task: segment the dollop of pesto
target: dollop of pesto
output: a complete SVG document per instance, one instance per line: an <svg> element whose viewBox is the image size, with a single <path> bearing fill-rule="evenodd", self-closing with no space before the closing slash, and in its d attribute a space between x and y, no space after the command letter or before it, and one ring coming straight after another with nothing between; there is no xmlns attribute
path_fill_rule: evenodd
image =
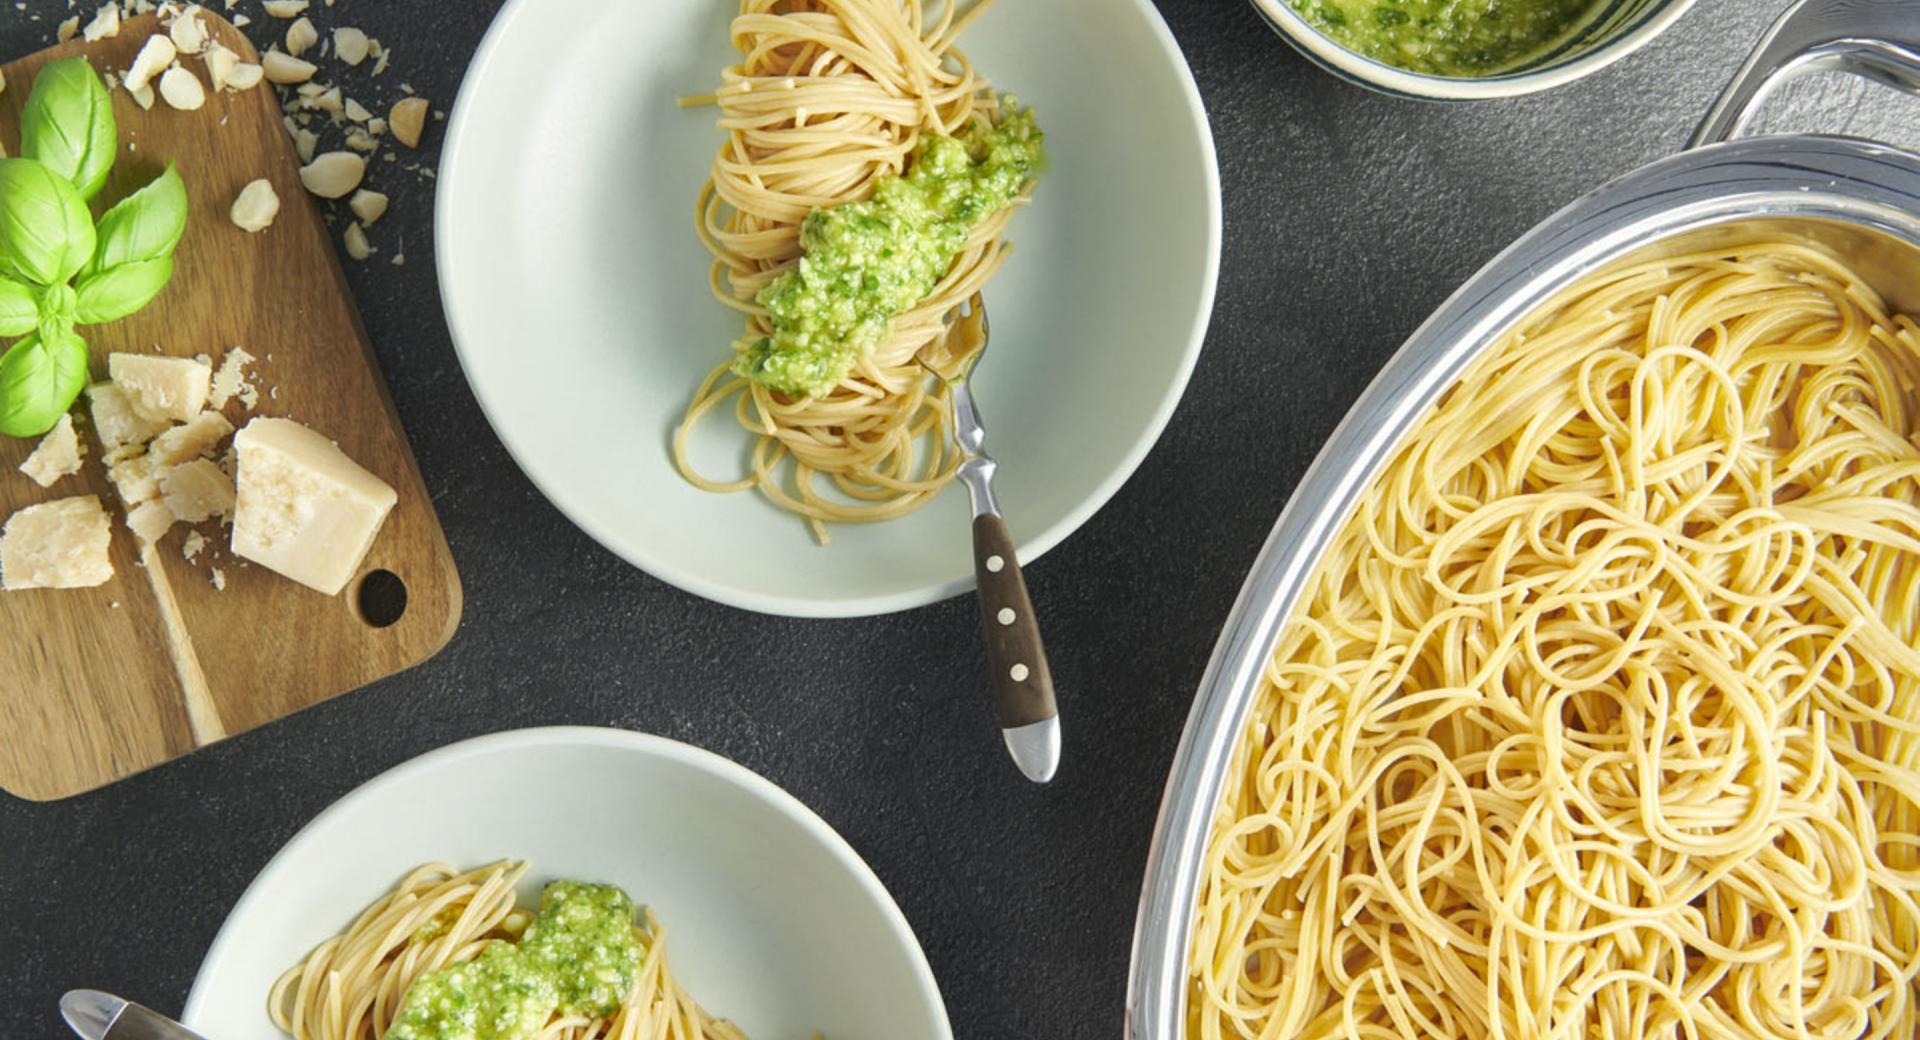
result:
<svg viewBox="0 0 1920 1040"><path fill-rule="evenodd" d="M476 958L418 977L408 988L386 1037L390 1040L528 1040L556 1013L600 1017L614 1013L632 986L645 954L644 943L635 928L635 903L617 886L556 880L543 891L539 913L518 942L492 941Z"/></svg>
<svg viewBox="0 0 1920 1040"><path fill-rule="evenodd" d="M771 315L774 333L756 342L735 361L734 372L780 392L796 395L823 396L842 380L853 364L887 337L894 317L919 303L946 274L975 226L1015 201L1044 167L1044 136L1031 111L1004 97L997 125L974 124L957 136L927 135L920 140L903 175L882 175L870 199L812 210L801 226L800 241L805 252L796 265L765 286L755 298Z"/></svg>
<svg viewBox="0 0 1920 1040"><path fill-rule="evenodd" d="M1596 5L1594 0L1290 0L1305 19L1341 45L1374 60L1416 72L1441 76L1472 77L1497 73L1539 53L1571 29Z"/></svg>

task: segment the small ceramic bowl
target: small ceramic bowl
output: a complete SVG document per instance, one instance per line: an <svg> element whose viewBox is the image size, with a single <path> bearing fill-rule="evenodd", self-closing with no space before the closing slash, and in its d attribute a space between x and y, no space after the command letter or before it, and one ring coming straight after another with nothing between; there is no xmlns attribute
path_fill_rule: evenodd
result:
<svg viewBox="0 0 1920 1040"><path fill-rule="evenodd" d="M1250 0L1255 8L1282 38L1315 64L1343 80L1392 96L1441 101L1466 101L1518 96L1562 85L1610 65L1646 44L1685 13L1694 0L1600 0L1600 9L1574 37L1510 70L1482 77L1449 77L1413 72L1366 57L1333 40L1302 17L1288 0Z"/></svg>

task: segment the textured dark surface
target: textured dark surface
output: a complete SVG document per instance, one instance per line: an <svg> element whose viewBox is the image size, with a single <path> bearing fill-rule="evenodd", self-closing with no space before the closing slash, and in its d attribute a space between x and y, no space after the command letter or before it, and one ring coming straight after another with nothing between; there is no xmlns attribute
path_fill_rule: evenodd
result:
<svg viewBox="0 0 1920 1040"><path fill-rule="evenodd" d="M1778 5L1771 0L1705 0L1667 35L1611 69L1541 97L1450 108L1387 99L1339 83L1300 60L1238 0L1161 0L1206 99L1219 149L1227 225L1218 306L1193 384L1161 443L1113 503L1029 572L1069 727L1068 757L1051 788L1027 785L1004 758L981 684L975 605L967 598L888 618L827 622L764 618L697 600L628 567L578 532L538 496L492 436L462 379L441 318L430 251L431 180L394 168L381 173L395 205L376 235L385 253L349 274L467 582L466 620L451 647L425 667L96 793L47 806L0 799L0 1037L58 1037L57 996L69 986L101 986L176 1011L224 914L277 847L326 804L381 770L447 742L495 730L560 722L630 727L689 741L738 760L790 790L840 830L886 882L925 945L960 1037L1096 1038L1119 1034L1136 893L1165 770L1216 632L1270 523L1319 445L1386 356L1472 270L1532 224L1592 186L1677 147ZM402 79L444 106L497 4L344 0L313 12L321 28L357 24L397 49L387 96ZM1798 93L1793 125L1894 131L1913 125L1914 105L1834 81ZM64 0L0 3L0 55L22 54L51 41ZM262 46L282 28L243 0ZM404 267L386 262L406 242Z"/></svg>

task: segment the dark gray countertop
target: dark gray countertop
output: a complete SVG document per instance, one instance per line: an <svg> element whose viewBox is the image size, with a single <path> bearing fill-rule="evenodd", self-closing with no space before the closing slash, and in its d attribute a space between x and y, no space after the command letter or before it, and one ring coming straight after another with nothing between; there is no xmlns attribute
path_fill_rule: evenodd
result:
<svg viewBox="0 0 1920 1040"><path fill-rule="evenodd" d="M967 598L877 620L805 621L757 616L698 600L632 569L579 533L537 494L491 434L461 376L441 317L430 247L431 180L394 177L382 239L407 242L407 265L350 266L349 275L465 578L466 616L451 646L423 667L101 791L50 805L0 798L0 1037L60 1037L55 1001L67 987L101 986L177 1012L205 948L250 878L291 834L334 799L382 770L447 742L500 729L561 723L625 726L692 742L742 762L794 793L842 832L891 889L924 944L961 1038L1115 1038L1121 1025L1129 944L1144 855L1171 752L1216 633L1271 522L1320 444L1389 352L1471 271L1539 219L1599 182L1676 149L1779 5L1775 0L1708 0L1644 51L1584 81L1531 99L1446 107L1391 100L1339 83L1296 56L1239 0L1160 0L1205 96L1219 148L1226 222L1219 302L1198 371L1160 445L1109 507L1028 572L1045 622L1070 736L1064 768L1051 788L1027 785L1004 758L982 690L973 604ZM396 49L393 73L446 105L497 3L341 0L315 21L364 27ZM1913 102L1828 80L1793 95L1793 125L1887 132L1914 125ZM51 42L64 0L0 3L0 55L18 56Z"/></svg>

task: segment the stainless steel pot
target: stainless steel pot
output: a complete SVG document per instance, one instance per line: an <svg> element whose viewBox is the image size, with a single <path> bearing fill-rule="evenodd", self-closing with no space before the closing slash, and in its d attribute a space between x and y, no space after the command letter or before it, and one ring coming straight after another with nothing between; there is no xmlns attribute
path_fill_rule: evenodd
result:
<svg viewBox="0 0 1920 1040"><path fill-rule="evenodd" d="M1154 835L1136 925L1126 1020L1126 1036L1140 1040L1180 1040L1184 1030L1190 940L1202 860L1235 744L1284 623L1326 547L1407 431L1447 387L1509 328L1552 294L1602 267L1659 252L1687 251L1761 231L1792 231L1834 248L1898 310L1920 313L1920 156L1882 144L1834 136L1794 135L1731 141L1765 97L1783 80L1809 69L1842 69L1920 94L1920 4L1912 0L1801 0L1776 22L1700 126L1691 150L1628 174L1567 206L1494 258L1420 327L1382 370L1328 441L1281 514L1238 597L1200 685L1173 763Z"/></svg>

